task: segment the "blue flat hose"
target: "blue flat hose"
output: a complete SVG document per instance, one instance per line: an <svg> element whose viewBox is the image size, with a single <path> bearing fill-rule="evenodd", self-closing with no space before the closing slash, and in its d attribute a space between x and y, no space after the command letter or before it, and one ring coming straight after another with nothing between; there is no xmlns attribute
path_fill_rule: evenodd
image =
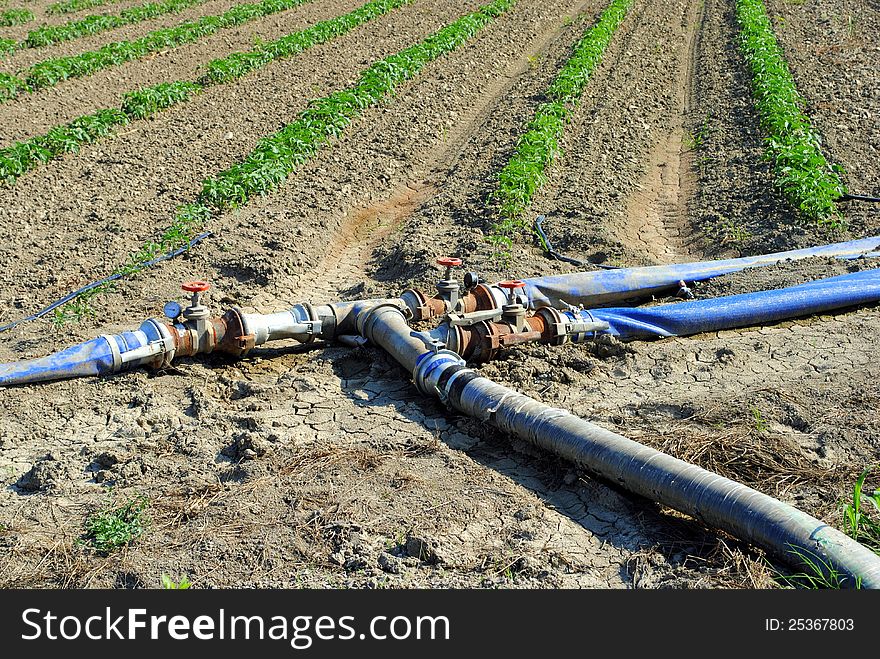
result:
<svg viewBox="0 0 880 659"><path fill-rule="evenodd" d="M880 302L880 269L874 269L813 281L782 289L646 307L623 307L563 312L573 320L596 320L608 322L610 326L605 332L625 340L689 335L731 328L763 325L785 319L817 314L841 308ZM591 333L572 338L578 341L591 337Z"/></svg>
<svg viewBox="0 0 880 659"><path fill-rule="evenodd" d="M876 251L880 246L880 237L875 236L858 240L791 251L725 260L585 272L526 279L524 292L531 308L546 306L564 308L566 304L579 305L602 305L630 298L645 296L678 286L679 282L701 281L752 267L773 265L781 261L818 257L831 257L845 259L855 259Z"/></svg>
<svg viewBox="0 0 880 659"><path fill-rule="evenodd" d="M0 386L15 384L28 384L42 381L109 374L113 372L113 355L108 341L103 337L99 337L42 358L0 365Z"/></svg>
<svg viewBox="0 0 880 659"><path fill-rule="evenodd" d="M25 322L33 321L42 317L84 293L98 287L124 277L125 273L116 273L103 279L88 284L79 289L68 294L37 312L29 316L4 325L0 326L0 332L7 331ZM177 256L187 251L207 237L213 234L209 231L196 236L186 244L170 252L153 259L141 263L137 266L137 270L141 270Z"/></svg>

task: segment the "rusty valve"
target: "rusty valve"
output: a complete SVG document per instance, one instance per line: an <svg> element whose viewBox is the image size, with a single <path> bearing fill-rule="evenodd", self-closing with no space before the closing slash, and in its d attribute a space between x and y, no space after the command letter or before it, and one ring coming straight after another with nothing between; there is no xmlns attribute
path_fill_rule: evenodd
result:
<svg viewBox="0 0 880 659"><path fill-rule="evenodd" d="M192 293L190 305L183 312L184 317L188 320L197 320L207 318L210 314L208 309L201 304L201 294L211 288L208 282L200 280L194 281L186 282L181 285L182 290Z"/></svg>
<svg viewBox="0 0 880 659"><path fill-rule="evenodd" d="M454 257L442 257L437 259L436 263L441 266L446 268L444 276L437 284L437 289L441 298L445 300L447 304L447 312L453 312L457 310L459 299L460 287L458 282L452 278L452 268L462 266L462 260Z"/></svg>
<svg viewBox="0 0 880 659"><path fill-rule="evenodd" d="M517 332L523 332L526 326L526 308L518 302L516 295L516 291L525 287L525 283L520 280L508 280L497 283L498 287L508 291L508 296L507 303L502 306L502 320L507 323Z"/></svg>
<svg viewBox="0 0 880 659"><path fill-rule="evenodd" d="M444 276L444 280L451 280L452 267L460 267L462 264L462 260L454 257L442 257L437 259L437 264L446 268Z"/></svg>

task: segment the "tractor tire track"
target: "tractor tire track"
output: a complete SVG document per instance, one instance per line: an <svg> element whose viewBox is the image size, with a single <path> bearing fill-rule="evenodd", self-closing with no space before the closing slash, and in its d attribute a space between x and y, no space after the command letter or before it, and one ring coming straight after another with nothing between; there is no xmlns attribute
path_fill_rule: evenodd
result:
<svg viewBox="0 0 880 659"><path fill-rule="evenodd" d="M668 119L668 133L661 136L648 157L645 174L627 203L627 216L623 224L614 231L621 242L640 246L648 257L660 264L690 261L700 257L699 250L693 247L698 240L695 230L690 220L689 207L696 185L692 154L698 138L690 134L686 135L693 144L686 145L685 126L692 110L696 87L694 78L696 55L705 20L705 2L692 2L684 19L686 26L685 42L680 49L677 72L674 78L674 95Z"/></svg>

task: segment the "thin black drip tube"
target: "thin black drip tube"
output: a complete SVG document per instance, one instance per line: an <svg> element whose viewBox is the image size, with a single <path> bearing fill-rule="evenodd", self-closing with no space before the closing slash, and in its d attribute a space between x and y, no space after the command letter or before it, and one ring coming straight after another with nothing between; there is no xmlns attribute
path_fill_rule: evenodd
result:
<svg viewBox="0 0 880 659"><path fill-rule="evenodd" d="M880 203L880 197L869 196L865 195L857 195L845 193L839 197L838 201L860 201L874 203Z"/></svg>
<svg viewBox="0 0 880 659"><path fill-rule="evenodd" d="M125 273L116 273L103 279L88 284L79 289L68 294L32 315L28 316L5 325L0 326L0 332L5 332L25 322L33 321L42 317L86 292L110 282L120 279L125 276ZM187 251L213 233L209 231L198 235L184 245L168 253L142 263L137 266L138 271L175 257Z"/></svg>
<svg viewBox="0 0 880 659"><path fill-rule="evenodd" d="M553 248L542 228L542 222L546 219L544 215L540 215L535 218L534 226L542 243L544 250L553 259L569 263L579 267L592 266L605 269L617 269L618 266L607 265L578 260L561 254L555 250Z"/></svg>

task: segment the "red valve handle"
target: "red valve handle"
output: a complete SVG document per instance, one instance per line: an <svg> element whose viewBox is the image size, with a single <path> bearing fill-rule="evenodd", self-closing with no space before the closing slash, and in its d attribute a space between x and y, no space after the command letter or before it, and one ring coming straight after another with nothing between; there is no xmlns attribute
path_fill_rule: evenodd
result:
<svg viewBox="0 0 880 659"><path fill-rule="evenodd" d="M210 288L210 284L208 282L200 280L196 280L194 281L186 282L181 285L182 290L189 292L202 292L206 291Z"/></svg>
<svg viewBox="0 0 880 659"><path fill-rule="evenodd" d="M462 260L458 258L452 257L442 257L437 259L437 264L446 267L457 267L462 265Z"/></svg>
<svg viewBox="0 0 880 659"><path fill-rule="evenodd" d="M498 282L497 286L501 288L508 289L516 289L525 287L525 282L518 280L507 280L507 281Z"/></svg>

